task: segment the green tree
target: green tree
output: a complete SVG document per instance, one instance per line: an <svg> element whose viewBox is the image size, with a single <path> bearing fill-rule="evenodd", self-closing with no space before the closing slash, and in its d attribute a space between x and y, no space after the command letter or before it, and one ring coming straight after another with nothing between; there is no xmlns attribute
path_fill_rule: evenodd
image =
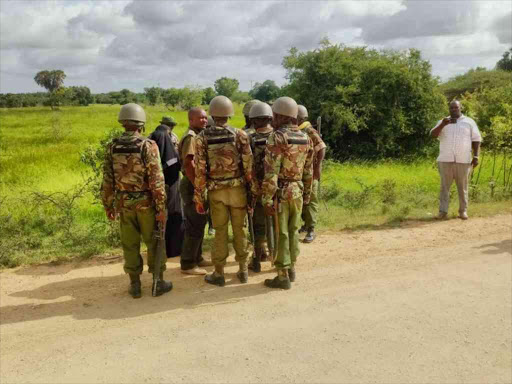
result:
<svg viewBox="0 0 512 384"><path fill-rule="evenodd" d="M475 69L471 69L464 74L455 76L439 86L441 90L449 101L460 97L468 92L471 93L484 88L493 88L500 87L512 79L512 73L502 70L489 70L479 67Z"/></svg>
<svg viewBox="0 0 512 384"><path fill-rule="evenodd" d="M204 105L208 105L212 99L216 96L215 90L213 88L209 87L208 87L203 90L203 97L202 104Z"/></svg>
<svg viewBox="0 0 512 384"><path fill-rule="evenodd" d="M405 52L386 51L381 52L363 47L350 48L323 41L318 49L306 52L300 52L293 47L283 61L289 83L286 88L289 95L308 108L311 118L322 115L322 131L324 139L330 147L330 155L339 160L354 158L368 159L389 157L400 158L404 156L423 154L432 141L429 137L429 130L441 115L447 112L446 101L438 88L437 79L432 76L430 64L421 58L420 52L416 50Z"/></svg>
<svg viewBox="0 0 512 384"><path fill-rule="evenodd" d="M87 106L92 103L94 99L91 93L89 88L85 86L72 86L74 87L70 87L71 94L72 92L71 99L72 103L78 105L83 106Z"/></svg>
<svg viewBox="0 0 512 384"><path fill-rule="evenodd" d="M231 78L224 77L217 79L214 84L215 90L217 94L218 95L222 95L231 98L234 93L238 90L239 85L239 81L237 79Z"/></svg>
<svg viewBox="0 0 512 384"><path fill-rule="evenodd" d="M122 89L120 92L120 100L119 104L123 105L126 104L135 102L136 96L134 93L127 89Z"/></svg>
<svg viewBox="0 0 512 384"><path fill-rule="evenodd" d="M162 88L156 87L151 87L149 88L144 88L145 94L146 94L146 98L150 105L156 105L161 103L162 101L162 95L164 90Z"/></svg>
<svg viewBox="0 0 512 384"><path fill-rule="evenodd" d="M502 59L499 60L496 65L496 68L502 70L512 72L512 47L507 51L503 53Z"/></svg>
<svg viewBox="0 0 512 384"><path fill-rule="evenodd" d="M249 94L253 99L257 99L262 101L267 102L277 99L281 94L281 89L277 86L273 80L267 80L262 83L257 82L254 86L249 92Z"/></svg>
<svg viewBox="0 0 512 384"><path fill-rule="evenodd" d="M39 72L38 72L34 78L34 81L40 86L48 90L49 94L49 104L53 110L54 106L62 99L61 95L64 93L57 91L63 86L64 80L66 77L65 73L61 70L44 70Z"/></svg>

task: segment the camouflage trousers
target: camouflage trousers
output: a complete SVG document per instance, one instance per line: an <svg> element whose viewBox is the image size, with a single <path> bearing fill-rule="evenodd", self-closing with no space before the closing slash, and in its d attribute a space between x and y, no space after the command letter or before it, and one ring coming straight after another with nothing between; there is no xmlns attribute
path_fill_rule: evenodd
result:
<svg viewBox="0 0 512 384"><path fill-rule="evenodd" d="M310 203L307 205L303 205L302 214L302 219L306 228L314 228L317 223L318 212L319 208L318 191L319 180L313 180L311 193L310 198Z"/></svg>
<svg viewBox="0 0 512 384"><path fill-rule="evenodd" d="M225 189L210 191L208 193L210 211L215 235L212 252L212 264L225 266L229 254L228 243L228 226L230 219L233 235L233 244L235 251L235 260L246 265L248 256L247 245L247 240L244 231L244 227L247 211L247 199L245 187L239 186Z"/></svg>
<svg viewBox="0 0 512 384"><path fill-rule="evenodd" d="M295 264L300 252L299 245L299 236L298 232L300 225L300 221L303 202L302 197L289 201L281 201L279 204L278 220L279 224L279 237L277 257L275 263L276 269L287 269Z"/></svg>
<svg viewBox="0 0 512 384"><path fill-rule="evenodd" d="M153 269L156 251L157 243L153 236L153 232L156 228L155 219L155 208L151 208L143 210L124 210L120 215L120 232L124 258L124 269L125 273L134 274L141 274L143 270L143 260L140 252L141 236L147 247L147 260L149 268L149 272L152 273ZM161 271L166 270L166 257L164 256L161 261Z"/></svg>

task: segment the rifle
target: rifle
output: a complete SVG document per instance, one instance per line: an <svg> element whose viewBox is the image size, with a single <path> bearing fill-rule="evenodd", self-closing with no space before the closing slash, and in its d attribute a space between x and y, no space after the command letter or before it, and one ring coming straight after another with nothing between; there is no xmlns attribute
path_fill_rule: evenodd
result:
<svg viewBox="0 0 512 384"><path fill-rule="evenodd" d="M265 223L266 235L267 243L272 264L273 266L273 262L274 250L276 249L274 228L273 221L273 217L267 216L265 214Z"/></svg>
<svg viewBox="0 0 512 384"><path fill-rule="evenodd" d="M261 262L260 257L261 255L256 252L255 238L254 231L253 216L251 213L250 209L248 207L247 211L248 217L248 222L249 232L250 234L254 257L258 257L258 262Z"/></svg>
<svg viewBox="0 0 512 384"><path fill-rule="evenodd" d="M162 257L166 257L165 250L165 223L159 222L158 220L157 224L157 228L153 234L155 240L157 240L157 245L154 263L153 270L153 277L152 296L155 297L157 292L157 285L160 280L161 263Z"/></svg>
<svg viewBox="0 0 512 384"><path fill-rule="evenodd" d="M278 202L277 197L275 197L273 202L274 208L273 220L274 248L272 254L271 261L271 265L273 266L277 257L279 242L279 223L278 214L279 206Z"/></svg>
<svg viewBox="0 0 512 384"><path fill-rule="evenodd" d="M327 205L324 199L323 201L321 198L321 185L320 178L319 176L318 183L318 192L317 190L318 199L322 201L323 202L326 209L327 211L328 209ZM317 130L319 134L320 137L322 137L321 130L321 116L318 116L317 121Z"/></svg>

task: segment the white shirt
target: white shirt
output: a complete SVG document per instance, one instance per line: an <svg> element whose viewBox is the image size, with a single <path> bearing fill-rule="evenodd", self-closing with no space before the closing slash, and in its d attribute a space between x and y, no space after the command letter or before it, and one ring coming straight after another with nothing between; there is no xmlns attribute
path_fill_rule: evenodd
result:
<svg viewBox="0 0 512 384"><path fill-rule="evenodd" d="M462 115L455 124L450 123L443 128L438 138L440 142L440 151L437 160L439 162L471 163L472 159L472 142L482 142L482 137L474 120L466 116ZM441 119L431 131L431 132L441 124Z"/></svg>

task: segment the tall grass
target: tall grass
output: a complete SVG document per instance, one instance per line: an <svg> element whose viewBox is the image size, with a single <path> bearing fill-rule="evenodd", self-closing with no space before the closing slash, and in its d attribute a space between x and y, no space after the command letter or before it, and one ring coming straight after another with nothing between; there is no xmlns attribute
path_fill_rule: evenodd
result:
<svg viewBox="0 0 512 384"><path fill-rule="evenodd" d="M47 107L0 109L1 149L0 210L0 265L13 266L25 263L60 260L75 257L86 257L103 252L115 245L115 228L107 225L103 209L90 193L80 189L92 175L90 169L80 161L80 154L90 145L96 146L115 127L119 127L117 116L120 106L92 105L88 107L65 107L53 112ZM367 163L363 162L337 163L326 161L321 186L320 228L336 229L366 227L399 222L408 218L427 219L436 215L439 180L435 159L420 159L408 163L393 161ZM472 203L469 213L484 214L508 210L510 192L498 185L491 194L490 182L504 178L498 175L492 176L492 163L489 158L484 163L476 186L472 187ZM172 115L178 123L175 132L180 137L188 127L187 111L170 111L163 106L146 106L147 121L145 134L151 133L164 115ZM231 121L231 125L241 128L244 124L241 107L237 105L235 117ZM457 211L456 196L450 208Z"/></svg>

